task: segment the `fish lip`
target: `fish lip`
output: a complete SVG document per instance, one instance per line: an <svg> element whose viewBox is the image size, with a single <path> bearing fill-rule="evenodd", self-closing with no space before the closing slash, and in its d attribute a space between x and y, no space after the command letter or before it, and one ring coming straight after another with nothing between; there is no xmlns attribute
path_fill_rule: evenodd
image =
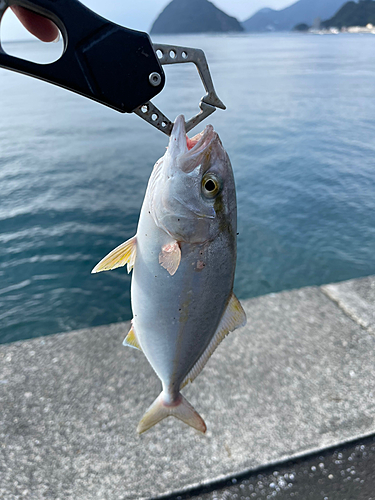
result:
<svg viewBox="0 0 375 500"><path fill-rule="evenodd" d="M195 145L190 150L188 147L188 137L186 133L186 127L184 115L179 115L175 120L170 139L169 149L171 154L175 153L178 156L190 157L201 153L208 148L217 135L212 125L208 124L201 133L195 135L191 140L193 140L199 137Z"/></svg>
<svg viewBox="0 0 375 500"><path fill-rule="evenodd" d="M199 137L195 145L189 150L188 148L177 160L179 167L184 173L189 174L202 162L205 155L209 155L214 143L218 140L218 136L214 129L212 125L207 125L204 131L194 137L191 141L195 140ZM189 140L186 138L186 142Z"/></svg>
<svg viewBox="0 0 375 500"><path fill-rule="evenodd" d="M186 138L186 134L185 119L183 115L179 115L175 120L169 142L168 149L169 154L173 156L180 156L186 153L188 149Z"/></svg>
<svg viewBox="0 0 375 500"><path fill-rule="evenodd" d="M192 156L200 153L207 149L210 145L217 135L212 125L208 124L205 128L201 133L195 136L201 135L200 139L197 142L192 148L185 153L186 156Z"/></svg>

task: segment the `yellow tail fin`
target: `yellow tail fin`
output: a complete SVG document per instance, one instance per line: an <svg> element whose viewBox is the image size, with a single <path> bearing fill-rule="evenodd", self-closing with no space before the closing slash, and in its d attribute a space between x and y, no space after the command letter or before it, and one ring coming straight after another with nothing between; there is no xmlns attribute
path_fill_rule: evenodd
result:
<svg viewBox="0 0 375 500"><path fill-rule="evenodd" d="M146 412L139 423L137 430L139 434L140 434L146 431L162 420L170 416L174 416L188 425L203 433L206 433L206 426L204 421L187 400L180 393L177 402L173 405L167 405L165 404L162 392Z"/></svg>

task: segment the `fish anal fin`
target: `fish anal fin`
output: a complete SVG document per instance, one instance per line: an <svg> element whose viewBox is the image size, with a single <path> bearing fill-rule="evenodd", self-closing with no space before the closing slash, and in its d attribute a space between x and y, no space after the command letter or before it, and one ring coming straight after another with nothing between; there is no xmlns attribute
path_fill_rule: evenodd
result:
<svg viewBox="0 0 375 500"><path fill-rule="evenodd" d="M225 337L231 332L245 325L246 323L246 315L237 297L232 293L229 301L221 319L218 327L208 346L183 381L180 387L180 389L186 386L189 382L193 382L203 369L206 364L213 353Z"/></svg>
<svg viewBox="0 0 375 500"><path fill-rule="evenodd" d="M139 350L142 351L142 350L137 339L135 332L134 327L132 326L125 339L123 342L123 345L126 346L134 348Z"/></svg>
<svg viewBox="0 0 375 500"><path fill-rule="evenodd" d="M144 415L138 425L137 430L139 434L145 432L162 420L170 416L174 416L188 425L201 432L206 433L206 425L202 418L188 401L180 394L177 401L172 405L168 405L164 403L163 393L161 393Z"/></svg>
<svg viewBox="0 0 375 500"><path fill-rule="evenodd" d="M96 265L92 271L92 273L96 273L104 271L112 270L117 268L122 267L127 263L127 268L128 274L132 270L135 262L136 254L136 250L137 244L136 235L134 237L128 240L117 247L113 250Z"/></svg>
<svg viewBox="0 0 375 500"><path fill-rule="evenodd" d="M170 243L163 246L161 251L159 255L159 262L162 267L167 270L172 277L176 272L179 266L181 259L181 250L178 242L174 241L173 243Z"/></svg>

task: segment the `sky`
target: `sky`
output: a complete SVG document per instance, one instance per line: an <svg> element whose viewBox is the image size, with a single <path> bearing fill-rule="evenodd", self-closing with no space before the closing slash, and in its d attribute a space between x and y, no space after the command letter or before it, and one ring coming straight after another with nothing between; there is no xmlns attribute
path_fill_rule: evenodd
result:
<svg viewBox="0 0 375 500"><path fill-rule="evenodd" d="M82 3L102 16L112 21L132 29L144 31L149 31L152 24L158 15L171 0L108 0L104 2L101 0L83 0ZM215 5L230 15L237 17L241 21L247 19L258 10L265 7L270 7L276 9L281 9L296 2L296 0L212 0ZM1 35L1 40L14 40L27 39L28 35L13 14L6 12L0 27Z"/></svg>

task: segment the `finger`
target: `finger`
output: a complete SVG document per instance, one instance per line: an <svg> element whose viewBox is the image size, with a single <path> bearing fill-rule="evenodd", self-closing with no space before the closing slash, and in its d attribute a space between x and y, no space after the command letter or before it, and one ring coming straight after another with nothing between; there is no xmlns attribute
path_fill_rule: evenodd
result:
<svg viewBox="0 0 375 500"><path fill-rule="evenodd" d="M27 30L42 41L45 42L52 42L56 40L59 36L59 31L55 24L50 20L31 11L19 6L13 5L11 8L20 21Z"/></svg>

